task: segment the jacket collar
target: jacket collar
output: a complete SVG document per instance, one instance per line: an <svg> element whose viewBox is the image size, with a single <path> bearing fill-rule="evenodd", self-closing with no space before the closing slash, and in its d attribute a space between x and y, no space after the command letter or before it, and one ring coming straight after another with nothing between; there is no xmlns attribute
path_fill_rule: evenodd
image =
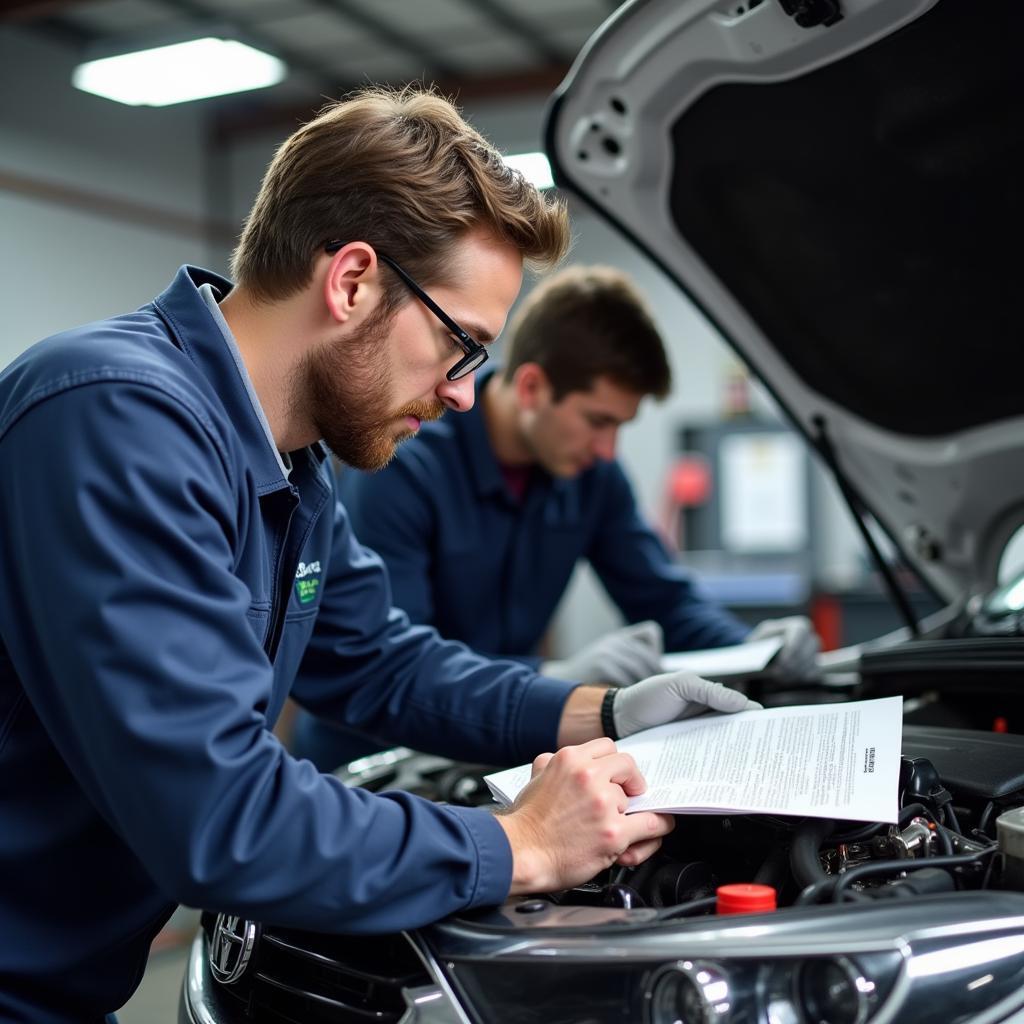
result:
<svg viewBox="0 0 1024 1024"><path fill-rule="evenodd" d="M242 442L260 494L288 487L288 482L282 472L280 460L263 426L262 418L240 360L216 323L198 289L207 282L223 297L232 289L232 283L216 274L198 267L182 266L168 287L152 302L172 332L178 345L203 375L217 395ZM324 446L318 443L308 451L316 463L327 457Z"/></svg>

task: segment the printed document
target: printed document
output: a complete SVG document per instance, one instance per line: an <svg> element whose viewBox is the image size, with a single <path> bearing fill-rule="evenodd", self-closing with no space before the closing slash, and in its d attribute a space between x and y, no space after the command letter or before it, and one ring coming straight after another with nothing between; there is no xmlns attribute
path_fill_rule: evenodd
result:
<svg viewBox="0 0 1024 1024"><path fill-rule="evenodd" d="M705 678L718 680L762 672L783 644L782 637L771 637L728 647L663 654L662 659L662 672L688 671Z"/></svg>
<svg viewBox="0 0 1024 1024"><path fill-rule="evenodd" d="M632 754L647 783L647 792L630 800L628 811L650 810L677 813L756 813L833 818L873 822L897 822L902 728L902 700L901 696L847 703L798 706L724 714L708 714L641 732L617 742L618 749ZM531 778L531 767L526 765L489 775L486 780L498 803L509 805Z"/></svg>

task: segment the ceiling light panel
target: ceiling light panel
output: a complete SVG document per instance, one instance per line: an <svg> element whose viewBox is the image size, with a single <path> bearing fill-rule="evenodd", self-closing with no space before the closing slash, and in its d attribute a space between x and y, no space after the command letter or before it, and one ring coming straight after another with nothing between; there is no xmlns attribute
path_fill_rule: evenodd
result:
<svg viewBox="0 0 1024 1024"><path fill-rule="evenodd" d="M539 189L547 189L553 187L554 183L549 160L544 153L537 151L504 155L503 158L506 164L521 172L529 182Z"/></svg>
<svg viewBox="0 0 1024 1024"><path fill-rule="evenodd" d="M277 84L286 76L287 68L279 59L235 40L207 37L88 61L74 69L72 83L81 90L129 105L164 106L187 101L268 87Z"/></svg>

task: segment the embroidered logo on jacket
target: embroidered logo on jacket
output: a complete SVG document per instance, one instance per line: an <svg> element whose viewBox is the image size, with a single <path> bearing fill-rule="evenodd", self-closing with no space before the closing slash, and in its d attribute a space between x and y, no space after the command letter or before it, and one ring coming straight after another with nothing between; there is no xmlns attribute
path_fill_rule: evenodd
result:
<svg viewBox="0 0 1024 1024"><path fill-rule="evenodd" d="M317 596L320 584L321 562L317 560L309 563L300 562L297 568L295 587L297 598L301 604L311 603Z"/></svg>

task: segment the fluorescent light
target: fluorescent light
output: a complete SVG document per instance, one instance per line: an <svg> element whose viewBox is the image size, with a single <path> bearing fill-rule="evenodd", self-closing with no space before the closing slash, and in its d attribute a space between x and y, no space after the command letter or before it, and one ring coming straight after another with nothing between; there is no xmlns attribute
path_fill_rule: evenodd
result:
<svg viewBox="0 0 1024 1024"><path fill-rule="evenodd" d="M539 189L543 190L555 186L549 162L545 154L541 152L530 152L520 154L508 155L503 158L507 165L523 173L528 180Z"/></svg>
<svg viewBox="0 0 1024 1024"><path fill-rule="evenodd" d="M74 85L84 91L130 105L162 106L192 100L271 86L281 81L287 72L285 64L277 58L234 40L209 37L89 61L75 68L72 79Z"/></svg>

